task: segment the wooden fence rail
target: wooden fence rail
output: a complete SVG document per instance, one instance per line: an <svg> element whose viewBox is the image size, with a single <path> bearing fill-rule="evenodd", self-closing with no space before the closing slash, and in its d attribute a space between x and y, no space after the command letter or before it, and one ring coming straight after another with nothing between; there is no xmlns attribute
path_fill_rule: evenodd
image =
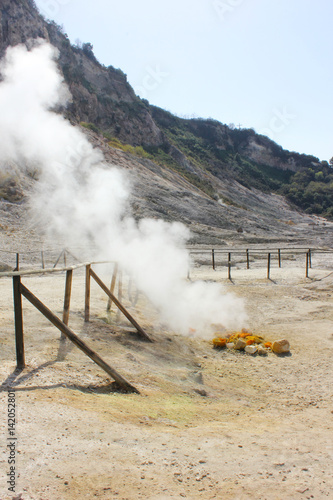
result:
<svg viewBox="0 0 333 500"><path fill-rule="evenodd" d="M22 295L74 344L99 366L112 378L113 378L120 388L127 392L139 393L139 391L133 386L114 369L107 363L94 351L85 344L75 333L48 308L26 287L22 284L20 276L13 276L14 301L16 349L17 355L17 368L21 369L25 367L24 339L23 330L22 299Z"/></svg>
<svg viewBox="0 0 333 500"><path fill-rule="evenodd" d="M53 324L61 333L61 342L67 338L72 342L110 376L123 391L138 393L140 392L132 385L77 336L68 326L73 275L73 270L85 266L86 272L85 305L85 319L89 322L90 296L90 278L92 277L117 307L135 327L140 335L146 340L152 342L150 336L143 330L117 298L110 291L91 268L92 263L86 263L73 266L60 269L45 269L21 271L18 269L9 273L1 273L0 275L11 276L13 281L14 318L15 322L15 336L17 368L22 370L25 366L24 331L23 324L22 295ZM56 315L21 282L21 276L27 275L52 273L61 271L66 271L66 278L64 299L63 314L62 320Z"/></svg>

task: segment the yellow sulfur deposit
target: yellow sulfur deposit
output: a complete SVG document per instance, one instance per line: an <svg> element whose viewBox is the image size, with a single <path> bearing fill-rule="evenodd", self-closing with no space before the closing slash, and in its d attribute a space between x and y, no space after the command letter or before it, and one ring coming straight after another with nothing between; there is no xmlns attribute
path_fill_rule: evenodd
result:
<svg viewBox="0 0 333 500"><path fill-rule="evenodd" d="M219 337L215 338L214 338L212 342L214 347L217 348L221 348L226 346L227 340L227 339Z"/></svg>
<svg viewBox="0 0 333 500"><path fill-rule="evenodd" d="M216 332L216 337L212 341L214 348L234 347L237 342L241 340L246 342L246 346L256 345L258 346L260 345L264 353L268 349L272 350L272 342L266 342L262 336L252 334L244 329L239 332L234 332L225 335L226 338L218 336L218 332Z"/></svg>
<svg viewBox="0 0 333 500"><path fill-rule="evenodd" d="M263 337L248 334L245 338L246 341L249 341L256 344L260 344L264 341Z"/></svg>

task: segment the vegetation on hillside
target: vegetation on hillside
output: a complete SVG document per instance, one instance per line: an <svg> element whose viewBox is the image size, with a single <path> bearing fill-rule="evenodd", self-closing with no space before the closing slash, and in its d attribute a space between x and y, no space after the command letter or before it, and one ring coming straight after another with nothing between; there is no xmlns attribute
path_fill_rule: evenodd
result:
<svg viewBox="0 0 333 500"><path fill-rule="evenodd" d="M333 168L327 164L323 164L303 171L296 172L292 177L289 183L282 187L281 193L285 195L287 199L299 207L307 213L312 213L320 215L333 220Z"/></svg>
<svg viewBox="0 0 333 500"><path fill-rule="evenodd" d="M266 193L271 192L283 195L293 204L308 213L312 213L333 219L333 165L326 162L321 162L314 156L290 153L266 137L257 135L253 129L232 129L214 120L190 119L183 119L138 99L137 108L145 107L151 110L153 118L165 135L166 139L165 143L159 146L135 146L121 142L118 138L104 132L104 136L108 138L110 145L136 156L149 159L162 166L166 166L177 172L213 199L220 197L214 186L214 182L206 177L208 173L222 180L230 176L249 189L255 188ZM296 172L255 162L244 154L244 148L255 135L256 142L264 147L268 147L276 159L287 165L291 155L296 155L301 169ZM135 105L121 102L120 106L126 107L126 114L130 119L136 112ZM95 124L81 124L99 133L103 133ZM175 150L182 153L182 158L175 154ZM78 72L74 75L79 79L83 76ZM87 82L83 82L87 88Z"/></svg>
<svg viewBox="0 0 333 500"><path fill-rule="evenodd" d="M212 185L209 181L187 170L183 167L172 157L168 151L169 147L151 147L133 146L129 144L122 143L118 138L110 136L107 132L104 132L92 123L81 122L81 126L100 134L109 140L109 146L141 158L145 158L153 161L158 165L167 167L178 173L193 185L198 188L212 198L216 198L216 194Z"/></svg>
<svg viewBox="0 0 333 500"><path fill-rule="evenodd" d="M269 146L275 157L286 163L291 155L297 155L299 163L303 165L299 171L295 172L289 169L284 169L258 163L246 157L242 152L242 146L248 142L250 137L256 135L253 129L227 130L231 142L225 140L226 146L221 149L217 134L226 134L226 126L212 120L187 120L176 117L162 110L154 107L154 117L167 136L170 142L180 150L192 164L222 179L230 175L249 189L254 188L264 192L272 192L283 195L292 203L307 213L320 215L333 220L333 158L330 163L320 162L315 156L290 153L269 139L263 136L256 136L262 144Z"/></svg>

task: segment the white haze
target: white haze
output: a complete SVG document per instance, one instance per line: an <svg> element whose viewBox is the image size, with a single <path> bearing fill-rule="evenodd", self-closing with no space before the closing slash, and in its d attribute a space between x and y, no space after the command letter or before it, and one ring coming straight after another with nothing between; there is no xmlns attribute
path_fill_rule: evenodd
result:
<svg viewBox="0 0 333 500"><path fill-rule="evenodd" d="M49 227L49 237L55 241L59 238L69 246L76 245L98 248L95 257L116 260L152 302L160 313L161 320L180 333L186 334L193 328L200 336L211 337L211 324L221 323L228 328L240 328L246 319L243 301L230 294L226 294L221 286L215 283L186 281L186 276L189 265L189 254L185 247L190 232L180 223L167 223L161 220L144 219L137 223L130 215L130 195L129 182L121 170L104 162L102 153L90 144L83 133L54 111L57 107L65 105L70 96L69 92L57 67L57 49L41 40L32 44L31 51L24 46L9 48L0 68L3 80L0 84L0 163L13 162L23 170L38 172L38 181L30 205L33 217L37 217L42 227Z"/></svg>

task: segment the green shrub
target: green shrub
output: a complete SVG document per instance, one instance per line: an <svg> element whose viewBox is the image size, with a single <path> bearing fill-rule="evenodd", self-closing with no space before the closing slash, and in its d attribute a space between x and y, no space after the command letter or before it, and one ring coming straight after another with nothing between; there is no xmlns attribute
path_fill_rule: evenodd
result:
<svg viewBox="0 0 333 500"><path fill-rule="evenodd" d="M91 123L84 122L80 122L80 125L87 129L91 130L96 133L101 133L101 131L95 124Z"/></svg>
<svg viewBox="0 0 333 500"><path fill-rule="evenodd" d="M112 137L110 141L108 142L109 146L123 151L139 157L146 158L150 158L150 155L144 150L142 146L137 146L137 147L127 144L122 143L118 138Z"/></svg>

